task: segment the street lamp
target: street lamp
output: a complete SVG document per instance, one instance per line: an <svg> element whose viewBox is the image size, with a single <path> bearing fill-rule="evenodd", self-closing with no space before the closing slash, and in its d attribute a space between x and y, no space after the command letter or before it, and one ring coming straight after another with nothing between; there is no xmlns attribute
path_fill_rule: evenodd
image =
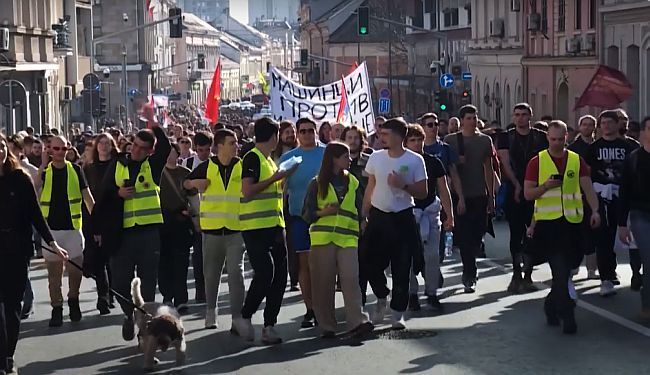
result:
<svg viewBox="0 0 650 375"><path fill-rule="evenodd" d="M103 72L104 81L100 82L100 84L106 85L110 85L114 84L112 82L108 81L111 72L109 68L107 67L105 68L104 68L102 74ZM111 100L111 90L110 86L109 86L107 90L106 90L108 94L108 118L111 118L112 113Z"/></svg>
<svg viewBox="0 0 650 375"><path fill-rule="evenodd" d="M123 86L122 88L123 92L124 108L124 120L123 122L125 129L128 128L128 92L127 69L127 51L126 46L127 45L123 44L122 54L123 58L122 65L123 83L122 81Z"/></svg>

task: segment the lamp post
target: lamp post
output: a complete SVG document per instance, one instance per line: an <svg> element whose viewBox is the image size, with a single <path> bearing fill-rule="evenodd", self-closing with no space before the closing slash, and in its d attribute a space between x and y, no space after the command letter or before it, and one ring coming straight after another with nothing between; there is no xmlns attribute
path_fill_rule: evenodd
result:
<svg viewBox="0 0 650 375"><path fill-rule="evenodd" d="M122 82L123 88L122 86L124 105L124 118L123 122L125 129L128 127L128 92L127 69L127 51L126 46L127 45L123 44L122 54L123 58L122 65Z"/></svg>
<svg viewBox="0 0 650 375"><path fill-rule="evenodd" d="M111 101L111 90L110 85L112 85L112 82L108 81L111 72L109 68L105 68L104 67L103 72L104 81L100 82L101 84L110 86L106 90L108 94L107 97L108 104L107 113L108 118L111 118L112 114Z"/></svg>

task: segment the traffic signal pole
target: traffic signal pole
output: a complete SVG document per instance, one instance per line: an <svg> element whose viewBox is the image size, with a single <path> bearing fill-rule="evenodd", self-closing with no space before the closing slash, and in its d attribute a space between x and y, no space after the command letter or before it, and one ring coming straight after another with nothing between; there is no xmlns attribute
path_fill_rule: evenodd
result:
<svg viewBox="0 0 650 375"><path fill-rule="evenodd" d="M91 46L91 54L90 58L91 72L95 73L96 47L98 44L115 37L154 26L174 20L182 19L182 14L178 14L170 17L144 24L130 27L92 39ZM126 66L125 62L126 58L124 55L122 64L123 68L123 75L126 76ZM128 88L126 88L126 79L124 79L125 91L128 95ZM125 95L125 107L127 106L127 95ZM93 126L94 124L94 117L90 116L93 118ZM128 115L125 120L128 121ZM125 109L128 114L126 107ZM126 126L125 122L124 126Z"/></svg>

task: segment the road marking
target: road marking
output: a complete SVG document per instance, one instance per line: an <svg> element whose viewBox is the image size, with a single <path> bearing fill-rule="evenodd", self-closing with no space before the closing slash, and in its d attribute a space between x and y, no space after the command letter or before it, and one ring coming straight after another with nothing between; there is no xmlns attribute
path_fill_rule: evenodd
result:
<svg viewBox="0 0 650 375"><path fill-rule="evenodd" d="M587 302L580 300L577 301L577 306L598 315L603 318L611 321L647 337L650 337L650 329L642 325L625 318L621 316ZM501 270L505 274L509 274L512 272L502 265L488 259L477 259L478 262L481 262ZM535 283L538 284L542 284L547 287L550 286L544 283Z"/></svg>

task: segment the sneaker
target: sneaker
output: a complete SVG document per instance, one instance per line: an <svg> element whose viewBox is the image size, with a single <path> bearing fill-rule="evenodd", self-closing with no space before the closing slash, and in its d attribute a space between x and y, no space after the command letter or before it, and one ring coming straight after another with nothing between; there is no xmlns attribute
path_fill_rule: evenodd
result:
<svg viewBox="0 0 650 375"><path fill-rule="evenodd" d="M538 287L533 283L531 276L526 276L522 281L520 286L520 290L525 293L529 293L533 292L538 291Z"/></svg>
<svg viewBox="0 0 650 375"><path fill-rule="evenodd" d="M411 294L409 297L408 307L410 311L420 311L421 309L420 302L419 304L419 299L417 294Z"/></svg>
<svg viewBox="0 0 650 375"><path fill-rule="evenodd" d="M82 314L80 309L79 300L77 299L69 299L68 302L70 320L73 322L79 322L82 318Z"/></svg>
<svg viewBox="0 0 650 375"><path fill-rule="evenodd" d="M521 275L519 272L515 272L512 277L511 281L508 286L507 289L508 292L514 294L519 293L522 281Z"/></svg>
<svg viewBox="0 0 650 375"><path fill-rule="evenodd" d="M351 331L353 339L354 338L360 338L364 337L373 331L375 327L374 326L371 322L366 322L361 324L355 328Z"/></svg>
<svg viewBox="0 0 650 375"><path fill-rule="evenodd" d="M429 307L436 311L441 311L443 310L443 306L436 295L430 295L432 296L427 296L427 303Z"/></svg>
<svg viewBox="0 0 650 375"><path fill-rule="evenodd" d="M375 306L375 310L372 319L372 323L374 324L378 324L383 323L387 305L387 301L384 297L384 299L378 299L376 304Z"/></svg>
<svg viewBox="0 0 650 375"><path fill-rule="evenodd" d="M106 299L102 298L98 299L96 307L99 312L100 315L106 315L110 314L110 310L109 303Z"/></svg>
<svg viewBox="0 0 650 375"><path fill-rule="evenodd" d="M475 293L475 291L476 281L472 280L467 280L463 282L464 288L464 292L467 293Z"/></svg>
<svg viewBox="0 0 650 375"><path fill-rule="evenodd" d="M613 281L607 280L603 280L601 283L600 291L600 295L604 297L609 296L616 294L616 292Z"/></svg>
<svg viewBox="0 0 650 375"><path fill-rule="evenodd" d="M636 273L632 275L630 287L632 291L640 291L642 287L642 275L638 273Z"/></svg>
<svg viewBox="0 0 650 375"><path fill-rule="evenodd" d="M300 290L297 284L292 284L290 287L290 292L295 292L300 291Z"/></svg>
<svg viewBox="0 0 650 375"><path fill-rule="evenodd" d="M273 345L282 343L282 338L279 337L273 326L268 326L263 328L262 332L262 336L261 340L263 344L269 345Z"/></svg>
<svg viewBox="0 0 650 375"><path fill-rule="evenodd" d="M63 325L63 309L60 305L59 307L53 307L51 315L51 318L49 322L49 327L59 327Z"/></svg>
<svg viewBox="0 0 650 375"><path fill-rule="evenodd" d="M21 320L23 320L28 319L33 313L34 315L34 308L33 304L23 304L23 306L21 312L21 317L20 315Z"/></svg>
<svg viewBox="0 0 650 375"><path fill-rule="evenodd" d="M406 325L403 312L398 312L394 310L392 310L392 329L397 330L401 330L406 329Z"/></svg>
<svg viewBox="0 0 650 375"><path fill-rule="evenodd" d="M308 309L306 313L303 317L303 321L301 323L301 328L310 328L314 326L314 322L315 318L314 313L312 309Z"/></svg>
<svg viewBox="0 0 650 375"><path fill-rule="evenodd" d="M205 323L205 328L208 329L217 329L218 327L216 320L216 314L215 309L209 308L206 310Z"/></svg>
<svg viewBox="0 0 650 375"><path fill-rule="evenodd" d="M254 329L250 319L238 318L233 320L233 326L237 332L238 335L243 338L247 341L254 341L255 335Z"/></svg>
<svg viewBox="0 0 650 375"><path fill-rule="evenodd" d="M122 336L125 341L130 341L134 339L135 333L134 321L132 316L128 317L125 317L123 321L122 328Z"/></svg>
<svg viewBox="0 0 650 375"><path fill-rule="evenodd" d="M590 280L598 280L600 279L600 275L599 277L597 270L588 270L587 275L587 279Z"/></svg>

